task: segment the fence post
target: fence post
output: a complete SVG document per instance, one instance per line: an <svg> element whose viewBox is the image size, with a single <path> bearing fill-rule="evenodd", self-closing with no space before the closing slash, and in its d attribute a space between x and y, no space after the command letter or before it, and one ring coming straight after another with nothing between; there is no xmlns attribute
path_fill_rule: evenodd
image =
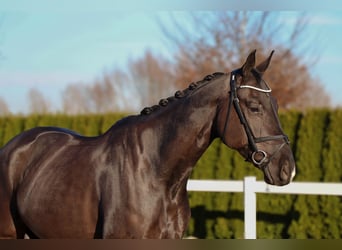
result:
<svg viewBox="0 0 342 250"><path fill-rule="evenodd" d="M256 177L252 176L248 176L244 178L244 235L245 239L256 239L256 193L254 189L254 188L256 181Z"/></svg>

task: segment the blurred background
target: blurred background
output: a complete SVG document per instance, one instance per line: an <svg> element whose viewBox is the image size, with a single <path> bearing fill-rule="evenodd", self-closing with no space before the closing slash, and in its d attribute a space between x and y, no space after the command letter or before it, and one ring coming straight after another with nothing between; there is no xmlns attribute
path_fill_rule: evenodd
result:
<svg viewBox="0 0 342 250"><path fill-rule="evenodd" d="M342 11L323 10L273 11L222 11L170 10L166 11L152 10L65 10L45 9L31 10L10 8L0 11L0 115L40 113L60 113L73 114L119 112L137 112L145 106L155 104L160 98L170 96L177 90L214 72L229 72L242 64L250 51L257 48L257 60L261 61L274 49L275 53L270 68L265 77L272 88L281 109L295 109L300 111L313 107L338 107L342 105L342 86L339 82L342 77L341 67L342 63Z"/></svg>

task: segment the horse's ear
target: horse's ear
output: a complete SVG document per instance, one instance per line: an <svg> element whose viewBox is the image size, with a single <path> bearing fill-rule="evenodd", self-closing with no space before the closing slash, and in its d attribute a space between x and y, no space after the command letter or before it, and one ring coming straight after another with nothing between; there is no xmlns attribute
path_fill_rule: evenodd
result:
<svg viewBox="0 0 342 250"><path fill-rule="evenodd" d="M269 57L264 61L257 66L256 67L257 70L262 74L266 71L269 65L274 52L274 51L273 49Z"/></svg>
<svg viewBox="0 0 342 250"><path fill-rule="evenodd" d="M251 70L254 68L255 64L255 58L256 50L253 50L248 56L246 60L246 61L242 67L242 72L244 76L248 76L246 75L250 74Z"/></svg>

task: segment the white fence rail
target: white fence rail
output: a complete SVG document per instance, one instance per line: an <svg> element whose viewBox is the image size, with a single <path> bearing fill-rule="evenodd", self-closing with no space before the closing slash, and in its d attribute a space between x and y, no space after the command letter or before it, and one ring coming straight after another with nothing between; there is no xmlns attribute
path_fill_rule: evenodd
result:
<svg viewBox="0 0 342 250"><path fill-rule="evenodd" d="M302 182L293 182L286 186L281 187L269 185L262 181L256 181L256 177L252 176L245 177L243 181L233 181L211 180L188 180L187 190L190 191L215 192L244 192L244 225L245 239L256 239L256 193L264 193L293 194L316 195L329 195L342 196L342 183L324 183Z"/></svg>

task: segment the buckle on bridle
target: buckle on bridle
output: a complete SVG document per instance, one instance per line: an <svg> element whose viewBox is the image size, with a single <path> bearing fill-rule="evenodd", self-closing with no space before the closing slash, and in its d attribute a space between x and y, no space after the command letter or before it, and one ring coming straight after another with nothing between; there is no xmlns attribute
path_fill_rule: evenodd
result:
<svg viewBox="0 0 342 250"><path fill-rule="evenodd" d="M256 150L258 151L254 151L252 154L251 159L253 162L255 164L259 166L263 164L265 161L266 163L267 157L267 153L265 151L261 150ZM254 159L256 158L254 157L258 154L261 154L262 156L261 160Z"/></svg>

